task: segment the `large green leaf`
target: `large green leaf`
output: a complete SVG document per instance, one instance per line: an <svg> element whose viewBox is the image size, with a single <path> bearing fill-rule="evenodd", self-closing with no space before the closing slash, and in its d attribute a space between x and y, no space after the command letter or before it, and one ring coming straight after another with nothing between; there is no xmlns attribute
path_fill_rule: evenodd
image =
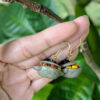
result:
<svg viewBox="0 0 100 100"><path fill-rule="evenodd" d="M67 0L59 0L59 3L58 0L52 0L55 2L57 10L59 16L64 19L69 15L68 13L67 2L66 4Z"/></svg>
<svg viewBox="0 0 100 100"><path fill-rule="evenodd" d="M0 6L0 34L1 40L0 38L0 43L8 40L13 40L23 36L30 35L40 31L46 28L56 24L56 22L46 16L40 14L35 12L28 9L24 9L21 4L16 2L16 3L11 4L7 6ZM49 0L50 3L51 1L51 5L48 4L48 7L53 8L53 4L52 1ZM46 0L44 3L45 5Z"/></svg>
<svg viewBox="0 0 100 100"><path fill-rule="evenodd" d="M47 85L38 92L36 93L35 94L33 98L33 100L47 100L47 98L49 95L54 86L50 84Z"/></svg>
<svg viewBox="0 0 100 100"><path fill-rule="evenodd" d="M96 84L95 83L95 87L93 93L93 100L100 100L100 83Z"/></svg>
<svg viewBox="0 0 100 100"><path fill-rule="evenodd" d="M37 13L28 9L26 9L27 19L28 17L29 22L31 25L34 30L35 28L36 33L37 32L43 31L42 30L47 28L51 26L56 24L55 20L54 22L51 18L49 18L46 16L39 13Z"/></svg>
<svg viewBox="0 0 100 100"><path fill-rule="evenodd" d="M100 12L99 14L100 10L100 2L98 3L99 2L94 2L97 0L93 1L90 3L89 3L88 7L87 5L85 9L87 13L92 20L93 22L96 26L99 25L100 25Z"/></svg>
<svg viewBox="0 0 100 100"><path fill-rule="evenodd" d="M26 16L25 10L24 9L21 5L20 3L14 3L7 6L4 6L0 11L0 34L3 38L5 36L6 38L4 39L12 38L16 38L27 35L34 33L35 33L35 32L34 28L33 30L29 22L28 21L27 17ZM3 42L4 40L2 41L1 39L0 42Z"/></svg>
<svg viewBox="0 0 100 100"><path fill-rule="evenodd" d="M80 76L80 77L72 79L67 79L59 83L55 86L51 92L51 93L48 98L48 100L92 100L92 82L87 78L83 76Z"/></svg>

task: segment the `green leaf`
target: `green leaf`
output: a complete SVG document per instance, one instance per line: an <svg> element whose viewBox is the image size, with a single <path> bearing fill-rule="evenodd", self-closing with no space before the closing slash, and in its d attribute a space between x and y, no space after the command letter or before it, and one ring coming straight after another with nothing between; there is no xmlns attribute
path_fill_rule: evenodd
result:
<svg viewBox="0 0 100 100"><path fill-rule="evenodd" d="M35 94L33 98L33 100L47 100L47 98L49 95L54 86L50 84L47 85L38 92L36 93Z"/></svg>
<svg viewBox="0 0 100 100"><path fill-rule="evenodd" d="M16 2L16 3L11 4L7 6L0 6L0 38L1 36L0 43L1 43L5 41L14 40L23 36L25 36L29 35L34 34L41 31L42 30L56 24L56 22L46 16L40 14L35 12L28 9L24 9L21 4ZM51 4L52 4L54 3L50 1L49 0L49 4L50 2L52 3L49 5L48 3L48 7L51 7L53 8L53 4L52 7Z"/></svg>
<svg viewBox="0 0 100 100"><path fill-rule="evenodd" d="M93 100L100 100L100 83L96 84L95 83L95 87L93 93Z"/></svg>
<svg viewBox="0 0 100 100"><path fill-rule="evenodd" d="M77 2L80 6L84 7L85 6L92 1L90 0L77 0Z"/></svg>
<svg viewBox="0 0 100 100"><path fill-rule="evenodd" d="M56 24L57 23L50 18L46 16L36 12L32 11L28 9L24 10L26 11L27 17L29 21L30 24L35 31L38 32L42 31L42 30L47 28Z"/></svg>
<svg viewBox="0 0 100 100"><path fill-rule="evenodd" d="M99 14L100 10L100 2L94 2L97 0L93 1L90 3L89 4L85 9L88 15L96 26L100 25L100 12Z"/></svg>
<svg viewBox="0 0 100 100"><path fill-rule="evenodd" d="M77 4L76 3L75 10L75 16L77 17L81 16L86 15L84 8L80 6Z"/></svg>
<svg viewBox="0 0 100 100"><path fill-rule="evenodd" d="M59 0L59 3L58 0L53 0L56 5L57 11L59 16L64 19L69 15L67 5L69 4L65 3L68 1L64 0Z"/></svg>
<svg viewBox="0 0 100 100"><path fill-rule="evenodd" d="M80 76L80 77L72 79L67 79L63 81L62 82L57 84L53 89L51 92L51 93L48 98L48 100L92 100L92 82L87 78L83 76Z"/></svg>
<svg viewBox="0 0 100 100"><path fill-rule="evenodd" d="M35 33L35 30L33 29L28 21L28 20L26 16L25 10L24 9L20 3L14 3L7 6L4 6L0 11L0 34L3 38L4 36L8 37L4 39L11 38L16 38L27 35L34 33ZM2 41L1 39L0 42L6 41L4 40Z"/></svg>

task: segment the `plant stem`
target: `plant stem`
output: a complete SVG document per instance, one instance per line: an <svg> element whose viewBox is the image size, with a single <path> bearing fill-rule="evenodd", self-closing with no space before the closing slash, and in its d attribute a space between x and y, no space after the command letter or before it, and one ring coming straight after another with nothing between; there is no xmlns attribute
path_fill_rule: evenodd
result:
<svg viewBox="0 0 100 100"><path fill-rule="evenodd" d="M95 63L90 54L90 49L89 51L88 43L85 41L84 41L81 46L80 50L84 56L85 59L87 63L96 74L98 77L100 81L100 67Z"/></svg>

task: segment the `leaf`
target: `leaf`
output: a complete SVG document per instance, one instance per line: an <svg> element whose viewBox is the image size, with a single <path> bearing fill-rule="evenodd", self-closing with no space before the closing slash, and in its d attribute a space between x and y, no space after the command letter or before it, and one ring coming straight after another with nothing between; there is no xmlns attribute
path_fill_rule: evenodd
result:
<svg viewBox="0 0 100 100"><path fill-rule="evenodd" d="M4 39L11 38L16 38L27 35L34 33L35 33L35 32L34 28L33 30L29 22L28 21L27 17L26 16L25 10L24 9L21 5L20 3L14 3L7 6L4 6L0 11L0 33L2 37L6 36L7 38ZM0 39L0 42L2 42L6 40L1 41Z"/></svg>
<svg viewBox="0 0 100 100"><path fill-rule="evenodd" d="M29 21L29 22L33 29L35 29L36 33L37 32L43 31L42 30L47 28L56 24L56 22L52 20L52 19L47 17L47 16L41 14L30 10L28 9L24 10L26 11L27 17Z"/></svg>
<svg viewBox="0 0 100 100"><path fill-rule="evenodd" d="M68 4L67 0L59 0L59 3L58 0L53 0L56 6L57 10L59 16L64 19L69 15L67 6ZM67 2L67 3L66 4L66 2Z"/></svg>
<svg viewBox="0 0 100 100"><path fill-rule="evenodd" d="M88 15L96 26L100 25L100 12L99 14L100 10L100 2L96 2L92 1L93 2L89 3L88 7L87 5L85 9ZM96 1L97 0L95 0L95 1ZM99 1L100 1L100 0L99 0Z"/></svg>
<svg viewBox="0 0 100 100"><path fill-rule="evenodd" d="M26 9L27 18L28 18L31 25L36 31L37 32L43 31L42 30L54 25L58 23L56 22L50 18L42 14L32 11L28 9ZM45 0L33 0L45 6L50 9L54 12L57 13L55 4L54 4L53 0L47 0L49 1Z"/></svg>
<svg viewBox="0 0 100 100"><path fill-rule="evenodd" d="M29 35L34 34L41 31L42 30L46 28L56 24L56 22L46 16L40 14L35 12L28 9L24 9L21 4L16 2L16 3L11 4L7 6L0 6L0 37L2 37L2 39L0 39L0 43L5 42L3 41L14 40L23 36L25 36ZM53 4L52 6L48 4L48 6L53 8ZM50 1L49 1L49 2L53 3Z"/></svg>
<svg viewBox="0 0 100 100"><path fill-rule="evenodd" d="M100 83L96 84L95 83L95 87L93 93L93 100L100 100Z"/></svg>
<svg viewBox="0 0 100 100"><path fill-rule="evenodd" d="M63 81L62 82L57 84L52 90L47 100L92 100L91 95L92 97L92 82L87 78L83 76L80 76L80 77L73 79L67 79Z"/></svg>
<svg viewBox="0 0 100 100"><path fill-rule="evenodd" d="M33 98L33 100L47 100L47 98L53 88L53 85L49 84L47 85L38 92L36 93L35 94Z"/></svg>

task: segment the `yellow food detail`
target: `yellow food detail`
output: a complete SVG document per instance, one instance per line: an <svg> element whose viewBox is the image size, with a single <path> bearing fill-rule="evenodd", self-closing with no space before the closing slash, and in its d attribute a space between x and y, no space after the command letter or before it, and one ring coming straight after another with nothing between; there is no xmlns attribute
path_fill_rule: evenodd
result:
<svg viewBox="0 0 100 100"><path fill-rule="evenodd" d="M73 66L72 64L72 69L76 69L79 68L78 64L74 64Z"/></svg>
<svg viewBox="0 0 100 100"><path fill-rule="evenodd" d="M61 71L61 68L60 67L56 68Z"/></svg>
<svg viewBox="0 0 100 100"><path fill-rule="evenodd" d="M66 66L66 68L72 68L72 66Z"/></svg>

